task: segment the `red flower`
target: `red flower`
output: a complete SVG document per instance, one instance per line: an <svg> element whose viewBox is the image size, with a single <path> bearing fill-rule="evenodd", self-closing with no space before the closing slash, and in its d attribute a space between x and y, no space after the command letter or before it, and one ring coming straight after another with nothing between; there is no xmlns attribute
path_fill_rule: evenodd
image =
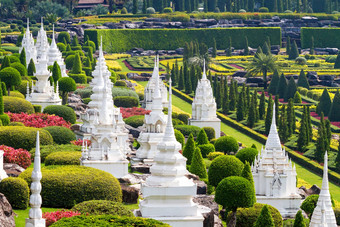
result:
<svg viewBox="0 0 340 227"><path fill-rule="evenodd" d="M14 149L14 148L3 145L0 145L0 150L3 150L4 152L4 163L11 163L16 164L26 169L28 167L31 165L31 154L26 150L19 148L21 149Z"/></svg>
<svg viewBox="0 0 340 227"><path fill-rule="evenodd" d="M71 141L71 145L72 144L79 146L82 146L83 142L83 140L79 139L77 140ZM84 142L88 141L87 142L87 145L90 146L91 145L91 141L89 140L85 140Z"/></svg>
<svg viewBox="0 0 340 227"><path fill-rule="evenodd" d="M61 211L49 212L44 212L42 216L42 217L46 219L46 227L50 226L51 225L61 219L65 217L67 218L75 216L78 216L82 214L80 212L76 212L65 210L59 210Z"/></svg>
<svg viewBox="0 0 340 227"><path fill-rule="evenodd" d="M21 114L8 112L6 113L9 115L11 123L12 122L22 122L25 126L29 127L44 128L42 127L53 126L60 126L68 128L70 128L71 124L67 122L61 117L58 116L41 113L28 114L24 113L19 113Z"/></svg>
<svg viewBox="0 0 340 227"><path fill-rule="evenodd" d="M135 107L131 108L122 108L121 106L120 110L122 114L123 119L124 118L127 118L132 116L141 115L149 114L151 112L150 110L146 110L142 108Z"/></svg>

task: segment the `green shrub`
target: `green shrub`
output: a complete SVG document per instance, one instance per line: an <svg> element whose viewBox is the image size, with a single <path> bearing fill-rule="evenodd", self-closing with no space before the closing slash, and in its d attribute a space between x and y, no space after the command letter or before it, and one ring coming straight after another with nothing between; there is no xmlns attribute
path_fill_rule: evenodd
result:
<svg viewBox="0 0 340 227"><path fill-rule="evenodd" d="M89 97L93 94L92 89L92 87L88 86L90 87L80 88L82 89L78 89L73 93L80 95L82 99L83 98L91 98Z"/></svg>
<svg viewBox="0 0 340 227"><path fill-rule="evenodd" d="M80 165L80 158L82 157L82 153L80 152L53 152L48 155L45 160L45 166L54 165Z"/></svg>
<svg viewBox="0 0 340 227"><path fill-rule="evenodd" d="M57 116L61 117L66 121L72 123L70 124L74 124L76 121L76 115L73 109L69 107L60 105L51 105L44 108L43 113L50 114L52 115L53 114Z"/></svg>
<svg viewBox="0 0 340 227"><path fill-rule="evenodd" d="M70 35L68 32L60 32L58 35L58 41L59 43L64 42L64 38L68 44L69 43L71 42Z"/></svg>
<svg viewBox="0 0 340 227"><path fill-rule="evenodd" d="M203 127L204 130L207 136L209 141L213 139L215 139L215 132L214 128L210 127Z"/></svg>
<svg viewBox="0 0 340 227"><path fill-rule="evenodd" d="M240 208L237 210L236 217L237 227L245 227L254 226L255 223L262 209L262 207L266 204L255 203L253 207L247 208ZM283 224L282 218L280 213L275 207L268 205L267 204L268 207L276 227L282 227L282 222ZM227 218L227 222L230 220L231 216L231 212L229 212Z"/></svg>
<svg viewBox="0 0 340 227"><path fill-rule="evenodd" d="M56 144L52 145L41 146L40 149L41 162L43 163L45 162L45 158L50 154L54 152L70 152L81 151L81 146L77 146L72 144L54 145ZM35 153L35 148L30 150L31 155L32 159L34 159Z"/></svg>
<svg viewBox="0 0 340 227"><path fill-rule="evenodd" d="M232 176L240 176L242 172L244 165L240 160L233 156L231 156L223 155L218 157L213 160L209 168L208 174L209 182L211 185L216 187L219 183L222 180L227 177Z"/></svg>
<svg viewBox="0 0 340 227"><path fill-rule="evenodd" d="M115 86L126 87L127 87L127 86L126 82L122 80L119 80L115 82Z"/></svg>
<svg viewBox="0 0 340 227"><path fill-rule="evenodd" d="M192 134L190 134L184 147L183 148L183 153L182 151L183 156L187 158L186 164L189 165L191 165L192 158L195 150L195 142Z"/></svg>
<svg viewBox="0 0 340 227"><path fill-rule="evenodd" d="M317 204L317 203L319 196L318 194L314 194L309 196L302 202L302 203L300 207L307 215L311 218L313 212ZM332 205L334 208L334 202L332 198Z"/></svg>
<svg viewBox="0 0 340 227"><path fill-rule="evenodd" d="M114 87L112 89L112 94L113 98L119 96L129 96L134 97L138 99L139 98L136 92L132 90L124 88L120 88Z"/></svg>
<svg viewBox="0 0 340 227"><path fill-rule="evenodd" d="M87 83L87 79L86 74L76 74L68 73L68 76L72 78L76 83L85 84Z"/></svg>
<svg viewBox="0 0 340 227"><path fill-rule="evenodd" d="M259 10L260 13L268 13L269 11L270 10L266 7L260 7Z"/></svg>
<svg viewBox="0 0 340 227"><path fill-rule="evenodd" d="M258 154L258 153L257 149L253 148L243 148L236 153L236 157L240 160L245 164L247 160L251 166L252 164L255 160L255 159Z"/></svg>
<svg viewBox="0 0 340 227"><path fill-rule="evenodd" d="M92 200L90 201L85 201L74 206L71 210L77 212L79 212L83 214L96 215L116 215L121 216L134 217L133 213L120 203L115 202L106 200Z"/></svg>
<svg viewBox="0 0 340 227"><path fill-rule="evenodd" d="M42 168L42 177L41 182L42 186L42 190L41 194L42 198L42 206L53 207L71 208L78 203L89 200L109 200L118 202L122 202L122 194L119 182L112 174L93 168L81 166L70 166L66 165L64 166L47 166ZM31 176L33 168L29 168L18 176L28 182L28 184L31 184Z"/></svg>
<svg viewBox="0 0 340 227"><path fill-rule="evenodd" d="M83 98L82 100L84 104L90 104L88 103L92 101L92 99L90 98Z"/></svg>
<svg viewBox="0 0 340 227"><path fill-rule="evenodd" d="M27 76L27 71L26 66L23 65L19 62L15 62L11 64L11 67L14 68L19 71L19 72L22 77Z"/></svg>
<svg viewBox="0 0 340 227"><path fill-rule="evenodd" d="M52 137L49 132L43 129L34 128L30 127L14 126L2 126L4 127L0 127L0 144L1 144L12 147L16 149L21 148L28 150L30 150L35 147L36 141L36 136L38 129L40 133L40 144L43 145L48 145L53 143L53 141Z"/></svg>
<svg viewBox="0 0 340 227"><path fill-rule="evenodd" d="M20 73L17 69L10 67L6 67L0 71L0 78L3 83L4 81L7 87L7 90L11 90L9 89L13 86L17 86L21 84L21 77Z"/></svg>
<svg viewBox="0 0 340 227"><path fill-rule="evenodd" d="M25 96L21 93L18 91L10 91L10 95L8 96L20 98L22 99L25 99Z"/></svg>
<svg viewBox="0 0 340 227"><path fill-rule="evenodd" d="M68 55L65 60L65 64L67 69L70 70L72 69L73 64L75 57L75 55Z"/></svg>
<svg viewBox="0 0 340 227"><path fill-rule="evenodd" d="M298 57L295 59L295 63L299 65L306 65L307 63L307 62L306 58L302 57Z"/></svg>
<svg viewBox="0 0 340 227"><path fill-rule="evenodd" d="M0 116L0 120L2 124L0 125L2 126L6 126L10 124L10 119L8 115L6 114L1 114Z"/></svg>
<svg viewBox="0 0 340 227"><path fill-rule="evenodd" d="M59 144L69 144L70 142L71 141L76 140L76 137L74 133L70 129L60 126L51 126L43 128L46 130L50 133L53 139L54 143Z"/></svg>
<svg viewBox="0 0 340 227"><path fill-rule="evenodd" d="M63 43L57 43L57 48L58 46L59 51L63 52L66 51L66 45Z"/></svg>
<svg viewBox="0 0 340 227"><path fill-rule="evenodd" d="M35 113L41 113L42 107L41 105L33 105L33 107L35 111Z"/></svg>
<svg viewBox="0 0 340 227"><path fill-rule="evenodd" d="M300 95L298 91L296 91L294 97L293 98L293 102L296 103L302 103L302 100Z"/></svg>
<svg viewBox="0 0 340 227"><path fill-rule="evenodd" d="M206 133L204 129L202 128L199 133L197 137L196 142L198 145L209 144L209 141Z"/></svg>
<svg viewBox="0 0 340 227"><path fill-rule="evenodd" d="M120 107L130 108L131 107L138 107L139 103L139 99L134 97L124 96L118 96L114 97L114 102L115 106Z"/></svg>
<svg viewBox="0 0 340 227"><path fill-rule="evenodd" d="M218 157L221 156L225 155L224 154L223 152L212 152L208 154L207 157L209 160L213 160Z"/></svg>
<svg viewBox="0 0 340 227"><path fill-rule="evenodd" d="M154 8L153 7L149 7L146 9L146 13L149 14L155 14L156 12Z"/></svg>
<svg viewBox="0 0 340 227"><path fill-rule="evenodd" d="M199 133L201 129L197 126L187 125L179 125L175 126L175 129L179 130L184 136L188 136L192 133L195 138Z"/></svg>
<svg viewBox="0 0 340 227"><path fill-rule="evenodd" d="M144 123L144 115L134 115L136 116L132 116L125 119L124 120L125 123L135 128L136 128L143 125Z"/></svg>
<svg viewBox="0 0 340 227"><path fill-rule="evenodd" d="M316 28L304 27L302 28L301 29L301 44L302 48L306 48L311 47L311 40L313 36L314 38L314 46L317 47L324 48L329 47L340 48L340 41L335 38L336 37L340 34L340 29L338 28Z"/></svg>
<svg viewBox="0 0 340 227"><path fill-rule="evenodd" d="M19 113L23 112L29 114L30 114L34 113L34 109L32 104L28 101L24 99L15 97L7 96L3 96L4 106L4 112Z"/></svg>
<svg viewBox="0 0 340 227"><path fill-rule="evenodd" d="M29 202L29 188L27 182L20 178L16 177L10 177L3 179L0 183L0 192L4 194L11 205L13 209L20 209L24 210L27 209Z"/></svg>
<svg viewBox="0 0 340 227"><path fill-rule="evenodd" d="M201 154L200 148L196 147L193 154L191 163L189 171L194 174L200 177L201 178L207 178L207 172L205 163Z"/></svg>
<svg viewBox="0 0 340 227"><path fill-rule="evenodd" d="M21 122L11 122L7 125L10 126L26 126Z"/></svg>
<svg viewBox="0 0 340 227"><path fill-rule="evenodd" d="M183 122L185 123L183 124L188 124L188 120L190 117L190 115L184 113L180 113L179 115L178 113L178 119L182 121Z"/></svg>
<svg viewBox="0 0 340 227"><path fill-rule="evenodd" d="M91 227L114 226L125 226L156 227L154 226L161 227L169 227L171 226L167 224L163 224L162 222L152 219L148 219L137 217L127 217L123 216L123 217L111 215L107 215L89 216L82 215L80 216L74 216L70 218L64 218L58 221L51 225L51 227L57 227L80 226L88 226L90 222Z"/></svg>
<svg viewBox="0 0 340 227"><path fill-rule="evenodd" d="M27 91L27 83L29 83L30 90L31 88L31 83L27 80L22 80L20 85L16 86L16 90L20 92L21 94L26 95Z"/></svg>
<svg viewBox="0 0 340 227"><path fill-rule="evenodd" d="M185 139L184 135L179 131L180 130L174 129L176 139L182 146L182 150L184 147Z"/></svg>
<svg viewBox="0 0 340 227"><path fill-rule="evenodd" d="M218 151L226 153L224 154L230 154L231 152L235 152L234 153L238 151L239 147L238 143L235 138L234 138L230 136L223 136L219 138L218 138L215 143L215 150Z"/></svg>
<svg viewBox="0 0 340 227"><path fill-rule="evenodd" d="M171 7L167 7L163 9L163 13L172 13L173 11Z"/></svg>
<svg viewBox="0 0 340 227"><path fill-rule="evenodd" d="M204 159L205 158L209 155L207 154L209 154L213 152L215 152L215 148L213 144L205 144L201 145L198 145L198 146L200 149L201 153Z"/></svg>

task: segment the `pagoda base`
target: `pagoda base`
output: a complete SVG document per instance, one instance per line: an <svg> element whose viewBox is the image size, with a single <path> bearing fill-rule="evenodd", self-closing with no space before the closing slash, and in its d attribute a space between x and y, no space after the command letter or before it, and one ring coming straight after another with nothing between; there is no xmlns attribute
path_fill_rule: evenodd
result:
<svg viewBox="0 0 340 227"><path fill-rule="evenodd" d="M206 127L210 127L214 128L215 132L215 137L216 139L220 137L221 126L221 122L220 119L216 118L216 120L203 120L205 121L199 120L189 119L189 120L188 124L190 125L197 126L201 128Z"/></svg>
<svg viewBox="0 0 340 227"><path fill-rule="evenodd" d="M45 219L31 219L27 218L25 222L25 227L45 227L46 225Z"/></svg>
<svg viewBox="0 0 340 227"><path fill-rule="evenodd" d="M153 159L155 156L159 151L157 148L158 145L162 140L164 136L164 133L144 133L142 132L137 140L140 144L140 146L136 153L137 158L144 159Z"/></svg>
<svg viewBox="0 0 340 227"><path fill-rule="evenodd" d="M58 96L54 96L54 97L47 93L31 93L29 97L26 97L26 100L30 102L31 102L32 105L38 105L42 106L42 112L44 108L50 105L62 105L62 101Z"/></svg>
<svg viewBox="0 0 340 227"><path fill-rule="evenodd" d="M122 178L128 174L128 163L130 163L126 160L111 161L99 160L83 160L82 162L81 160L81 165L98 169L102 170L111 174L115 177L118 178Z"/></svg>
<svg viewBox="0 0 340 227"><path fill-rule="evenodd" d="M272 206L279 210L280 213L283 218L294 218L296 214L300 209L301 201L301 197L298 195L291 195L293 196L281 197L278 198L276 197L256 196L257 203L267 204Z"/></svg>

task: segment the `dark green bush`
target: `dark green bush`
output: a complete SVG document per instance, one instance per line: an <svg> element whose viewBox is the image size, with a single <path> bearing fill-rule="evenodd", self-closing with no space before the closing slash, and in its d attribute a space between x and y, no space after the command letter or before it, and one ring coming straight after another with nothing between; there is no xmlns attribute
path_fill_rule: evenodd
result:
<svg viewBox="0 0 340 227"><path fill-rule="evenodd" d="M194 138L195 136L196 138L199 133L201 129L201 128L197 126L187 125L176 125L174 128L178 130L185 136L190 136L188 135L193 134Z"/></svg>
<svg viewBox="0 0 340 227"><path fill-rule="evenodd" d="M122 202L122 194L119 182L113 175L104 171L93 168L81 166L74 166L67 165L63 166L47 166L42 168L42 178L41 182L42 186L42 190L41 194L42 198L42 206L51 207L71 208L78 203L89 200L109 200L118 202ZM31 184L31 176L33 168L29 168L19 175L19 177L27 181L28 184Z"/></svg>
<svg viewBox="0 0 340 227"><path fill-rule="evenodd" d="M223 136L219 138L218 138L215 143L215 150L218 151L224 152L225 154L229 154L232 152L236 153L238 151L239 147L238 143L235 138L234 138L230 136Z"/></svg>
<svg viewBox="0 0 340 227"><path fill-rule="evenodd" d="M144 123L144 115L134 115L136 116L132 116L125 119L124 120L125 123L135 128L136 128L143 125Z"/></svg>
<svg viewBox="0 0 340 227"><path fill-rule="evenodd" d="M54 143L59 144L69 144L70 142L71 141L76 140L76 137L74 133L70 129L60 126L51 126L43 128L46 130L50 133L53 139Z"/></svg>
<svg viewBox="0 0 340 227"><path fill-rule="evenodd" d="M35 111L35 113L41 113L42 107L41 105L33 105L33 107Z"/></svg>
<svg viewBox="0 0 340 227"><path fill-rule="evenodd" d="M200 148L202 156L204 157L202 158L206 158L209 153L215 152L215 148L213 144L205 144L201 145L198 145L199 149Z"/></svg>
<svg viewBox="0 0 340 227"><path fill-rule="evenodd" d="M178 119L185 123L186 124L188 124L188 120L190 117L190 115L184 113L180 113L179 115L178 113Z"/></svg>
<svg viewBox="0 0 340 227"><path fill-rule="evenodd" d="M40 150L41 162L43 163L45 162L45 158L50 154L54 152L70 152L81 151L81 146L77 146L72 144L54 145L56 144L52 145L40 146ZM35 148L30 150L31 156L33 161L35 154Z"/></svg>
<svg viewBox="0 0 340 227"><path fill-rule="evenodd" d="M138 107L139 103L139 102L138 98L127 96L118 96L114 97L114 105L118 107L123 107L127 108L134 107Z"/></svg>
<svg viewBox="0 0 340 227"><path fill-rule="evenodd" d="M245 164L246 161L248 161L251 166L255 159L258 154L258 151L254 148L243 148L236 153L236 157L240 160Z"/></svg>
<svg viewBox="0 0 340 227"><path fill-rule="evenodd" d="M36 136L38 129L40 133L40 144L43 145L48 145L53 143L53 141L52 137L49 132L43 129L34 128L30 127L14 126L2 126L4 127L0 127L0 144L1 144L12 147L16 149L21 148L28 150L30 150L35 147L36 141Z"/></svg>
<svg viewBox="0 0 340 227"><path fill-rule="evenodd" d="M87 79L86 74L74 74L70 73L68 74L73 80L74 78L74 80L76 83L85 84L87 83Z"/></svg>
<svg viewBox="0 0 340 227"><path fill-rule="evenodd" d="M76 212L76 211L81 213L83 214L96 215L114 215L123 216L134 217L133 213L125 207L120 203L115 202L106 200L93 200L89 201L85 201L74 206L71 210Z"/></svg>
<svg viewBox="0 0 340 227"><path fill-rule="evenodd" d="M11 205L13 209L20 209L24 210L27 209L29 202L29 189L28 185L26 181L20 178L16 177L10 177L3 179L0 183L0 192L4 194Z"/></svg>
<svg viewBox="0 0 340 227"><path fill-rule="evenodd" d="M45 166L54 165L80 165L80 158L82 157L82 153L80 152L53 152L48 155L45 160Z"/></svg>
<svg viewBox="0 0 340 227"><path fill-rule="evenodd" d="M7 96L3 96L4 106L4 112L19 113L23 112L29 114L34 113L34 109L32 104L28 101L24 99L16 97Z"/></svg>
<svg viewBox="0 0 340 227"><path fill-rule="evenodd" d="M163 223L153 219L148 219L137 217L123 217L111 215L107 215L89 216L82 215L80 216L74 216L70 218L64 218L58 221L51 225L51 227L59 227L82 226L89 226L89 222L91 227L116 226L124 226L147 227L170 227L170 225Z"/></svg>
<svg viewBox="0 0 340 227"><path fill-rule="evenodd" d="M8 115L6 114L1 114L0 116L0 120L2 124L2 126L6 126L10 124L10 119ZM23 124L22 126L24 126Z"/></svg>
<svg viewBox="0 0 340 227"><path fill-rule="evenodd" d="M232 176L240 176L244 167L244 165L240 160L233 156L224 155L218 157L213 160L209 168L208 175L209 182L211 185L216 187L219 183L222 180L227 177Z"/></svg>
<svg viewBox="0 0 340 227"><path fill-rule="evenodd" d="M174 129L176 139L182 146L182 150L184 147L185 139L184 135L179 131L180 130Z"/></svg>
<svg viewBox="0 0 340 227"><path fill-rule="evenodd" d="M214 128L210 127L203 127L203 128L206 133L208 137L208 139L209 141L215 138L215 132Z"/></svg>
<svg viewBox="0 0 340 227"><path fill-rule="evenodd" d="M119 80L115 82L115 86L126 87L127 87L127 86L126 82L122 80Z"/></svg>
<svg viewBox="0 0 340 227"><path fill-rule="evenodd" d="M65 121L69 122L72 124L74 124L76 121L76 115L73 109L69 107L60 105L51 105L44 108L43 113L50 114L54 114L54 115L62 117Z"/></svg>

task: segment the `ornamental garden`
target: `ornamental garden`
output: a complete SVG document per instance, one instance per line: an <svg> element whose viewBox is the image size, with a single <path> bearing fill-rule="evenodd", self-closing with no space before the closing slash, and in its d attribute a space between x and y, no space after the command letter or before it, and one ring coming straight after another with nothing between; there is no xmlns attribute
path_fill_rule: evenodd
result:
<svg viewBox="0 0 340 227"><path fill-rule="evenodd" d="M95 3L88 8L80 1L75 4L53 1L32 2L13 5L11 1L0 0L0 38L0 148L3 161L0 166L0 201L4 218L0 220L2 226L263 226L340 226L340 89L340 57L338 35L338 2L326 1L322 4L315 1L292 2L274 1L257 2L231 1L103 1L103 5Z"/></svg>

